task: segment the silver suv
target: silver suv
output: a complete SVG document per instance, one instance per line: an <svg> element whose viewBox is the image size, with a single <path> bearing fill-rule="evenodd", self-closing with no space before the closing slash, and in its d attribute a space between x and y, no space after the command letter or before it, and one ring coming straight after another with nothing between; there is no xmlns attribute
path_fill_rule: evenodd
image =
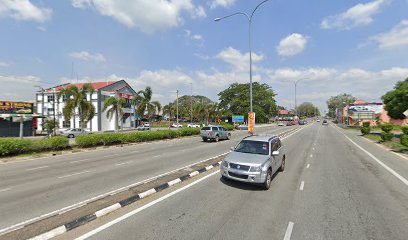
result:
<svg viewBox="0 0 408 240"><path fill-rule="evenodd" d="M253 136L249 136L245 138L226 156L221 165L221 170L222 178L235 180L245 182L262 184L262 186L265 190L269 189L273 175L279 170L284 172L285 166L285 160L286 158L284 148L280 140L277 136L259 136L255 135Z"/></svg>

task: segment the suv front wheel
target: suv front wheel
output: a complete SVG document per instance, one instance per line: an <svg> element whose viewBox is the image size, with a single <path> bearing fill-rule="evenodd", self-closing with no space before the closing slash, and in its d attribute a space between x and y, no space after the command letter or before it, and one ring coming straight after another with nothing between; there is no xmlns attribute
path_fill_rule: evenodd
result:
<svg viewBox="0 0 408 240"><path fill-rule="evenodd" d="M263 186L262 186L264 190L268 190L270 187L271 182L272 178L272 171L270 168L267 173L267 174L264 184L263 182Z"/></svg>

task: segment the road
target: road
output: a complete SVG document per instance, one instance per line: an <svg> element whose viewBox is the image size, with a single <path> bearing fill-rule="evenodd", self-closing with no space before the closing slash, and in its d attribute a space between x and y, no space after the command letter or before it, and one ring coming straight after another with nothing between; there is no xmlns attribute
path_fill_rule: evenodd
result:
<svg viewBox="0 0 408 240"><path fill-rule="evenodd" d="M269 239L297 240L312 239L353 239L366 240L383 239L404 240L408 239L408 182L408 161L365 140L353 133L340 130L333 126L323 126L317 122L282 141L286 148L286 171L278 174L273 179L270 190L264 191L255 186L231 181L222 181L217 169L202 178L183 187L172 193L164 193L152 199L157 199L142 209L134 208L103 219L97 219L94 223L86 225L64 235L58 239L70 239L81 236L93 239Z"/></svg>
<svg viewBox="0 0 408 240"><path fill-rule="evenodd" d="M180 139L141 144L124 147L117 147L96 151L65 155L28 161L0 164L0 217L0 230L8 227L67 207L90 199L115 190L147 179L226 152L246 135L246 131L234 131L232 135L232 140L226 141L203 143L200 137L191 137ZM259 132L278 133L291 128L275 126L271 127L259 128Z"/></svg>

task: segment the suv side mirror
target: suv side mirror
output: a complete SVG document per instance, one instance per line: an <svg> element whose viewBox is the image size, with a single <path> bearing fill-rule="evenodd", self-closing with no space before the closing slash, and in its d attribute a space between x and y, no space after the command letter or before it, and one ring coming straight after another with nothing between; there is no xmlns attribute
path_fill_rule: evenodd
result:
<svg viewBox="0 0 408 240"><path fill-rule="evenodd" d="M235 151L233 150L236 148L232 147L230 149L231 151Z"/></svg>
<svg viewBox="0 0 408 240"><path fill-rule="evenodd" d="M272 156L278 156L280 154L279 151L273 151L272 154Z"/></svg>

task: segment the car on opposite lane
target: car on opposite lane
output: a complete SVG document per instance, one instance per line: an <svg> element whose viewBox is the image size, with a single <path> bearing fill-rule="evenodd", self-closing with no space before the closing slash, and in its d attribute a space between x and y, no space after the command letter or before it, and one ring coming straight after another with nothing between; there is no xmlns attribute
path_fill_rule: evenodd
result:
<svg viewBox="0 0 408 240"><path fill-rule="evenodd" d="M209 140L213 140L216 142L217 142L222 139L230 140L231 134L228 130L221 126L204 126L200 131L200 135L204 142L208 141Z"/></svg>
<svg viewBox="0 0 408 240"><path fill-rule="evenodd" d="M61 137L62 136L69 138L74 138L80 135L89 134L91 134L91 132L83 130L84 129L76 128L70 128L61 133Z"/></svg>
<svg viewBox="0 0 408 240"><path fill-rule="evenodd" d="M322 125L328 125L328 122L325 118L322 123Z"/></svg>
<svg viewBox="0 0 408 240"><path fill-rule="evenodd" d="M245 138L228 154L222 162L220 169L221 171L222 178L251 183L261 184L264 190L269 189L272 180L272 176L279 170L284 172L286 158L285 151L280 139L276 136L263 136L253 135Z"/></svg>

